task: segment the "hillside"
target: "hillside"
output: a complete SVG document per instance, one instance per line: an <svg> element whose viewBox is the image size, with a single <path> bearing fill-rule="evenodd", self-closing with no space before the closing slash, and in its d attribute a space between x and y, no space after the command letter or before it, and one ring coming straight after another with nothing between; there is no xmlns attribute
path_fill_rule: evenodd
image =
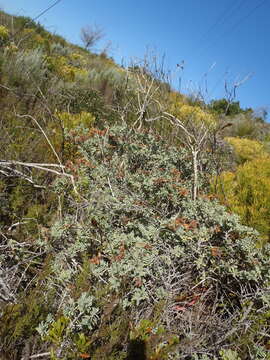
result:
<svg viewBox="0 0 270 360"><path fill-rule="evenodd" d="M1 147L0 166L0 359L144 359L239 360L270 359L269 306L270 302L269 235L270 196L269 189L270 164L269 151L270 128L265 115L251 109L242 109L236 99L221 99L206 103L203 98L181 94L173 90L161 64L154 57L147 57L140 63L123 69L104 53L96 54L68 42L27 18L11 16L1 12L0 41Z"/></svg>

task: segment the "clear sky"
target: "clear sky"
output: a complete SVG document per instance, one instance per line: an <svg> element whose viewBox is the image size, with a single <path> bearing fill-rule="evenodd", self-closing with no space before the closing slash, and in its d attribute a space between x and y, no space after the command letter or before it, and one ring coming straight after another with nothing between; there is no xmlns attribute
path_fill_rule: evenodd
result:
<svg viewBox="0 0 270 360"><path fill-rule="evenodd" d="M48 29L63 36L69 41L80 44L80 28L88 24L97 24L104 28L106 35L106 40L112 41L112 55L119 63L123 57L125 64L132 57L142 58L148 48L154 49L159 55L165 54L167 64L176 78L181 77L181 88L193 90L207 81L208 93L210 97L224 97L224 81L225 77L232 82L242 80L247 74L252 74L251 78L240 87L237 93L237 98L241 103L241 107L251 107L256 108L265 107L270 111L270 13L270 0L113 0L63 0L37 20ZM55 0L0 0L0 6L4 11L18 15L35 17L52 4ZM184 59L184 68L176 67Z"/></svg>

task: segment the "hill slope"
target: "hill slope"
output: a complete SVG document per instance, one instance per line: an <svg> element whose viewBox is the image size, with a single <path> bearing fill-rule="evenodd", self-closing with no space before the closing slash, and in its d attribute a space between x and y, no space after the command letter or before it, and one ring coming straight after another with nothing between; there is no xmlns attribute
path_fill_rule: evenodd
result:
<svg viewBox="0 0 270 360"><path fill-rule="evenodd" d="M253 146L261 151L247 152L267 156L267 124L250 110L244 111L235 105L233 114L219 113L224 101L211 104L174 92L164 80L161 69L141 66L123 69L105 56L92 54L48 32L39 25L21 17L15 19L14 28L8 28L10 21L9 15L2 13L0 62L1 70L1 133L0 186L1 192L0 237L0 355L1 359L51 358L56 359L223 359L267 359L269 355L269 245L258 246L259 234L251 228L244 226L236 215L230 214L210 193L214 177L230 167L232 150L222 139L223 135L237 135L228 124L231 120L254 125L248 134L265 143Z"/></svg>

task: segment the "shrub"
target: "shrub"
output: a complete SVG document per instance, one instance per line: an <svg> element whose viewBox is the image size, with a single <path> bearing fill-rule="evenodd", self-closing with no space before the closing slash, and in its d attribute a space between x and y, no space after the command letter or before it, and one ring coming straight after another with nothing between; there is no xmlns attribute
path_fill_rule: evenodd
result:
<svg viewBox="0 0 270 360"><path fill-rule="evenodd" d="M247 161L259 158L265 158L269 157L269 155L264 146L261 142L254 140L244 138L230 137L225 138L225 139L228 143L232 145L234 150L236 154L236 159L238 163L242 164L246 161Z"/></svg>
<svg viewBox="0 0 270 360"><path fill-rule="evenodd" d="M0 26L0 40L2 44L6 42L7 39L8 41L9 35L9 31L5 26L1 25Z"/></svg>
<svg viewBox="0 0 270 360"><path fill-rule="evenodd" d="M206 351L218 356L219 351L233 343L237 343L239 356L246 360L248 351L254 354L256 346L263 346L266 337L250 341L256 313L265 314L270 300L266 290L269 277L268 257L269 248L259 249L256 245L257 233L239 223L237 216L230 215L216 202L200 198L196 201L191 200L190 193L192 170L185 150L166 147L157 137L146 133L132 133L126 128L116 127L109 130L92 129L80 142L82 158L72 166L78 177L77 188L83 198L72 198L69 185L62 180L56 186L55 190L65 198L63 218L55 222L51 230L51 241L46 245L52 257L50 263L51 275L45 279L46 288L57 290L54 300L56 307L68 320L66 334L60 342L61 354L67 354L73 346L75 333L79 331L90 339L89 353L98 358L103 351L103 358L120 359L129 341L145 341L148 356L164 359L186 357ZM115 336L108 333L107 325L115 329ZM52 311L52 318L57 322L57 314ZM143 324L150 324L146 331Z"/></svg>
<svg viewBox="0 0 270 360"><path fill-rule="evenodd" d="M66 130L70 130L76 127L80 126L88 128L91 128L95 120L95 118L90 113L83 111L82 112L77 114L73 114L66 112L60 112L56 111L55 116L61 120L63 126Z"/></svg>
<svg viewBox="0 0 270 360"><path fill-rule="evenodd" d="M34 88L36 93L37 86L41 86L43 84L46 77L47 67L45 58L43 52L40 48L29 51L22 50L11 54L5 58L3 63L2 68L8 81L9 86L14 86L29 93Z"/></svg>
<svg viewBox="0 0 270 360"><path fill-rule="evenodd" d="M257 229L262 234L265 239L269 239L270 230L269 223L270 210L269 206L270 202L270 162L269 158L258 158L251 161L249 161L238 167L235 173L229 172L225 172L220 176L219 183L217 190L221 200L227 204L231 210L239 214L244 223Z"/></svg>

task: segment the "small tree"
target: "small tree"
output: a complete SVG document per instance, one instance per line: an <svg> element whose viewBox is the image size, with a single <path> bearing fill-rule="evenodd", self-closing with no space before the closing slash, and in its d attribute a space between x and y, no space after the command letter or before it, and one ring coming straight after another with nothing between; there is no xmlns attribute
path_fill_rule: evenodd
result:
<svg viewBox="0 0 270 360"><path fill-rule="evenodd" d="M164 114L171 123L175 126L181 129L181 133L179 139L184 146L188 148L192 155L193 167L193 185L192 196L193 200L196 200L198 193L198 159L199 153L203 151L212 131L216 128L217 123L215 117L210 113L198 106L193 106L185 104L179 104L179 108L175 107L174 108L172 113L164 112Z"/></svg>
<svg viewBox="0 0 270 360"><path fill-rule="evenodd" d="M82 27L80 36L82 41L84 45L87 50L91 49L96 43L104 37L104 32L102 28L96 25L92 26L87 25L89 26Z"/></svg>
<svg viewBox="0 0 270 360"><path fill-rule="evenodd" d="M223 98L222 99L216 100L211 101L210 105L215 112L220 115L231 116L237 115L245 112L245 110L241 109L239 101L233 101L230 103L227 99Z"/></svg>
<svg viewBox="0 0 270 360"><path fill-rule="evenodd" d="M171 124L173 128L169 130L173 136L189 150L192 156L193 162L193 183L192 196L193 200L197 200L198 188L199 159L199 153L205 150L206 146L211 135L216 135L218 131L223 130L218 125L216 118L206 107L204 109L205 102L200 99L194 99L192 103L188 105L188 99L180 94L173 93L171 89L169 76L165 70L163 60L160 64L155 56L151 55L146 56L139 66L134 65L128 69L129 73L127 77L129 84L132 84L131 99L127 101L120 115L123 120L131 108L136 115L132 128L137 128L139 131L145 124L162 120L168 120ZM173 130L175 129L180 130L180 132Z"/></svg>

